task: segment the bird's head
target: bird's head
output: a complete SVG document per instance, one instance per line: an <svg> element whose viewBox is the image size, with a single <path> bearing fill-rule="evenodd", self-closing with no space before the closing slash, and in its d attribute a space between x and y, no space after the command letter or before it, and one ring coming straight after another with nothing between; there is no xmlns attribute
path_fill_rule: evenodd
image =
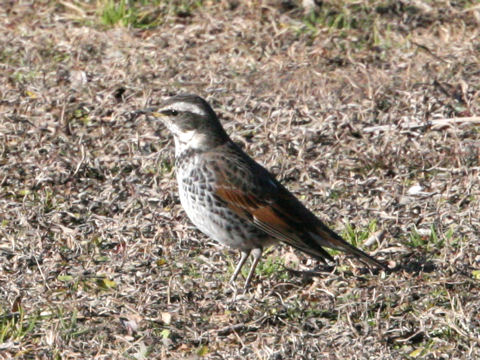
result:
<svg viewBox="0 0 480 360"><path fill-rule="evenodd" d="M142 110L141 112L152 118L160 120L169 130L173 134L175 142L176 152L179 153L186 149L206 150L224 143L228 138L215 113L207 102L199 96L193 95L178 95L168 99L158 107L150 108Z"/></svg>

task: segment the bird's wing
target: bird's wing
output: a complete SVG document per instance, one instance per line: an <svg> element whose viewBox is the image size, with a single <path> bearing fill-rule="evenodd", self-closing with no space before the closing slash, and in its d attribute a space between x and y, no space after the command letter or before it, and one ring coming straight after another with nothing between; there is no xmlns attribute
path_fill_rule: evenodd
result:
<svg viewBox="0 0 480 360"><path fill-rule="evenodd" d="M313 256L324 261L324 259L334 260L322 247L323 246L343 251L357 256L362 260L372 265L385 268L385 266L370 256L348 243L325 225L312 213L292 194L278 182L274 178L269 172L242 153L233 162L235 171L219 170L217 176L217 185L215 192L218 199L226 203L229 208L243 218L249 221L273 237ZM227 169L232 167L223 166L218 169Z"/></svg>

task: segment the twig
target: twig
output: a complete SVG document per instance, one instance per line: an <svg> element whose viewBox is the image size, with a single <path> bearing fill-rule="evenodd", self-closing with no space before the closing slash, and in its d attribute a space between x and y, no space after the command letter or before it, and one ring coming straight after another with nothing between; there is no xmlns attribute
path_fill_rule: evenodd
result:
<svg viewBox="0 0 480 360"><path fill-rule="evenodd" d="M445 126L450 126L454 124L460 125L479 124L480 124L480 116L475 116L473 117L469 117L449 118L431 120L430 122L433 130L434 129L441 128Z"/></svg>
<svg viewBox="0 0 480 360"><path fill-rule="evenodd" d="M450 126L469 126L473 125L480 124L480 116L475 116L473 117L469 117L447 118L431 120L424 123L413 123L413 122L394 125L382 125L376 126L366 127L362 130L366 133L370 133L379 131L400 130L413 130L423 128L430 128L433 130L438 130Z"/></svg>
<svg viewBox="0 0 480 360"><path fill-rule="evenodd" d="M221 336L225 336L229 334L238 330L244 329L244 328L248 326L244 323L240 323L236 324L230 325L224 327L217 330L216 329L217 334Z"/></svg>

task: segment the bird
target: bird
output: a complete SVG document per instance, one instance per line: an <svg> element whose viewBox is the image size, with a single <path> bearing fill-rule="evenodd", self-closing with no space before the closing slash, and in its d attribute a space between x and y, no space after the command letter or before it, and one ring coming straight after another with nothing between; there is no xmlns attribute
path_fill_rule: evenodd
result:
<svg viewBox="0 0 480 360"><path fill-rule="evenodd" d="M175 170L180 202L191 222L204 234L219 243L240 251L240 259L230 279L230 283L234 283L250 254L253 258L244 286L245 290L249 287L257 265L266 247L281 242L301 251L324 263L334 260L324 247L342 251L355 256L364 263L386 270L387 266L352 245L328 227L308 209L267 170L248 155L229 137L211 106L202 97L192 94L180 94L167 99L161 105L138 110L148 118L161 121L173 135L175 150Z"/></svg>

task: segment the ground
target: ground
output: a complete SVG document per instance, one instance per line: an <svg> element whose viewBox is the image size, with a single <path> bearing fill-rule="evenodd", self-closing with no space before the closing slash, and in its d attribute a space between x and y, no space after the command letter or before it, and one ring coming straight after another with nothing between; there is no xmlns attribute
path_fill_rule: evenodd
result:
<svg viewBox="0 0 480 360"><path fill-rule="evenodd" d="M480 357L480 117L480 5L477 1L403 0L322 1L308 10L295 1L84 1L5 1L0 15L0 358L43 359L141 359L145 358L268 359L472 359ZM233 285L227 284L240 254L218 246L193 228L181 208L176 188L172 139L163 127L135 114L135 110L160 103L165 97L184 92L200 94L212 104L232 138L268 169L326 223L358 247L389 265L391 272L370 269L347 255L332 251L337 263L324 266L284 245L266 250L250 289L243 293L243 276Z"/></svg>

